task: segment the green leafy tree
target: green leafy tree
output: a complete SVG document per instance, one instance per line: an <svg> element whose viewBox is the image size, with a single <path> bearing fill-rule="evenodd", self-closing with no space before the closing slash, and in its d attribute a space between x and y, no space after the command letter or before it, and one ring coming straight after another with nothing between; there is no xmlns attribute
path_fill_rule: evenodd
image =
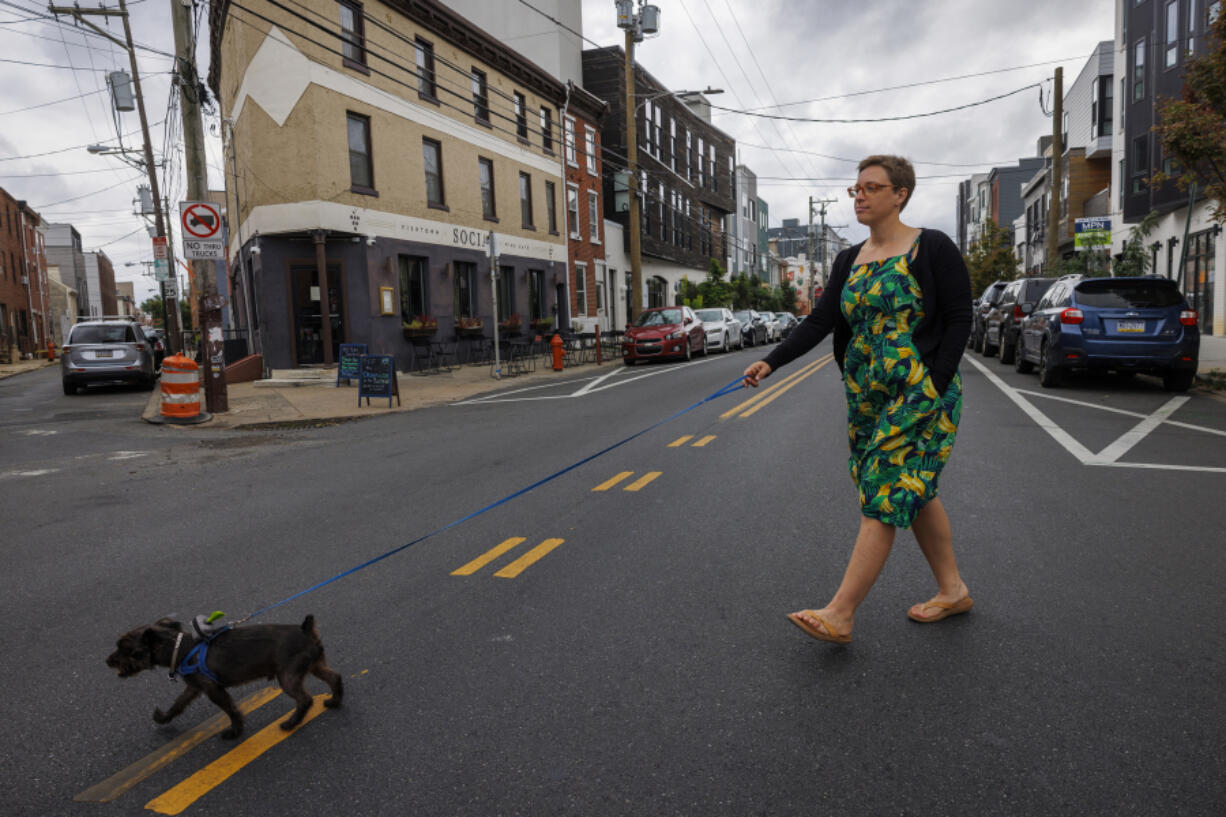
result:
<svg viewBox="0 0 1226 817"><path fill-rule="evenodd" d="M733 288L731 284L724 280L725 270L716 258L709 261L707 277L697 288L703 305L710 307L731 306L733 302Z"/></svg>
<svg viewBox="0 0 1226 817"><path fill-rule="evenodd" d="M1147 274L1151 264L1151 256L1146 244L1146 240L1156 225L1158 218L1157 211L1152 211L1131 229L1130 236L1124 244L1120 257L1113 260L1112 267L1112 274L1118 277L1134 277Z"/></svg>
<svg viewBox="0 0 1226 817"><path fill-rule="evenodd" d="M694 308L701 308L704 303L704 298L700 290L700 286L690 281L688 276L683 276L680 285L677 296L677 301L679 305L685 305Z"/></svg>
<svg viewBox="0 0 1226 817"><path fill-rule="evenodd" d="M1017 275L1017 263L1013 251L1012 232L995 224L994 220L988 219L979 237L973 242L965 259L970 274L972 293L980 293L996 280L1013 280Z"/></svg>
<svg viewBox="0 0 1226 817"><path fill-rule="evenodd" d="M1165 155L1173 159L1174 166L1170 173L1162 169L1151 177L1151 184L1160 185L1173 177L1180 189L1186 191L1194 182L1215 205L1211 216L1217 221L1226 223L1226 13L1219 13L1207 34L1205 52L1186 61L1181 99L1160 99L1157 106L1159 123L1154 129L1161 142Z"/></svg>

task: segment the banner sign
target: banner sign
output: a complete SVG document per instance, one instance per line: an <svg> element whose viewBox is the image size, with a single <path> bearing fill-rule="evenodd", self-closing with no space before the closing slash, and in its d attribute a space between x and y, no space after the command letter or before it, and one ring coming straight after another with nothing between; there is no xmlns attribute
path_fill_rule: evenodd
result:
<svg viewBox="0 0 1226 817"><path fill-rule="evenodd" d="M1075 219L1075 250L1080 251L1109 248L1111 244L1111 219L1107 217L1092 217Z"/></svg>

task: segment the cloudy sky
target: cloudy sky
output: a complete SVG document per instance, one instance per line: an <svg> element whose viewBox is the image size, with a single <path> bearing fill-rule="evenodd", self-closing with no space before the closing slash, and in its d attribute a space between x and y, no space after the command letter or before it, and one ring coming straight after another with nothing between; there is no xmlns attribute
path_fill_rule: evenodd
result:
<svg viewBox="0 0 1226 817"><path fill-rule="evenodd" d="M1032 0L1026 3L966 0L654 0L661 10L661 32L638 46L637 60L670 89L723 88L711 102L733 109L814 119L886 119L962 106L1039 83L1048 95L1055 66L1062 65L1067 90L1098 42L1112 37L1114 5L1110 0ZM50 221L76 224L87 250L103 249L114 262L118 279L137 281L138 300L153 292L152 279L142 276L152 251L142 218L131 214L141 172L115 157L91 155L84 148L91 144L140 146L136 113L113 114L105 85L106 71L128 67L126 53L63 16L57 25L44 4L30 0L0 0L0 186L34 206ZM772 227L789 217L807 220L807 197L836 198L826 219L855 241L863 237L845 193L859 158L871 153L901 153L915 162L919 181L905 221L953 232L956 182L976 172L1034 154L1036 141L1052 127L1039 106L1039 90L1033 89L954 113L885 122L849 124L774 121L718 111L713 123L737 139L741 161L759 176L759 195L769 203ZM143 86L158 161L169 159L169 180L162 193L173 203L184 197L178 109L168 110L172 41L169 0L135 0L129 3ZM582 0L584 36L597 45L621 45L613 0ZM208 132L211 187L223 185L220 140ZM207 71L207 28L200 33L200 71ZM109 17L109 30L122 37L122 27ZM217 123L216 115L206 118L206 132ZM488 0L518 5L520 0Z"/></svg>

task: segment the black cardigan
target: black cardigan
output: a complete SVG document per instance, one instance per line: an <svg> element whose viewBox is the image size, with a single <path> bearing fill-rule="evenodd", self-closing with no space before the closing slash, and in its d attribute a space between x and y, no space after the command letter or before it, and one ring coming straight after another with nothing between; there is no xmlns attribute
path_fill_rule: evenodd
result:
<svg viewBox="0 0 1226 817"><path fill-rule="evenodd" d="M969 274L960 252L948 236L937 230L923 229L915 259L909 267L922 292L924 317L912 331L912 339L938 390L942 393L954 376L971 331L972 299ZM841 310L842 292L862 243L841 252L835 259L828 284L814 309L790 334L788 338L763 359L773 371L811 350L833 330L833 349L837 363L842 371L847 346L852 336L852 330Z"/></svg>

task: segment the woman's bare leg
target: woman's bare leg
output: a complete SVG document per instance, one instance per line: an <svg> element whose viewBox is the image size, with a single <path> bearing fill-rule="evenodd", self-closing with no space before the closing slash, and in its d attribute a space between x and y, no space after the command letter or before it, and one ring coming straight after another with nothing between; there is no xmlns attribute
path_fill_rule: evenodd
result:
<svg viewBox="0 0 1226 817"><path fill-rule="evenodd" d="M841 634L849 634L853 628L855 611L865 598L877 578L891 551L895 533L895 527L868 517L862 517L859 533L843 579L835 595L828 605L816 612ZM827 629L812 616L801 613L801 617L814 627L821 630Z"/></svg>
<svg viewBox="0 0 1226 817"><path fill-rule="evenodd" d="M938 594L929 601L955 603L968 596L969 592L959 572L952 544L952 533L947 515L939 498L934 498L925 505L916 516L912 526L912 530L938 584ZM917 615L924 617L941 612L935 608L924 609L926 604L916 604L911 610Z"/></svg>

